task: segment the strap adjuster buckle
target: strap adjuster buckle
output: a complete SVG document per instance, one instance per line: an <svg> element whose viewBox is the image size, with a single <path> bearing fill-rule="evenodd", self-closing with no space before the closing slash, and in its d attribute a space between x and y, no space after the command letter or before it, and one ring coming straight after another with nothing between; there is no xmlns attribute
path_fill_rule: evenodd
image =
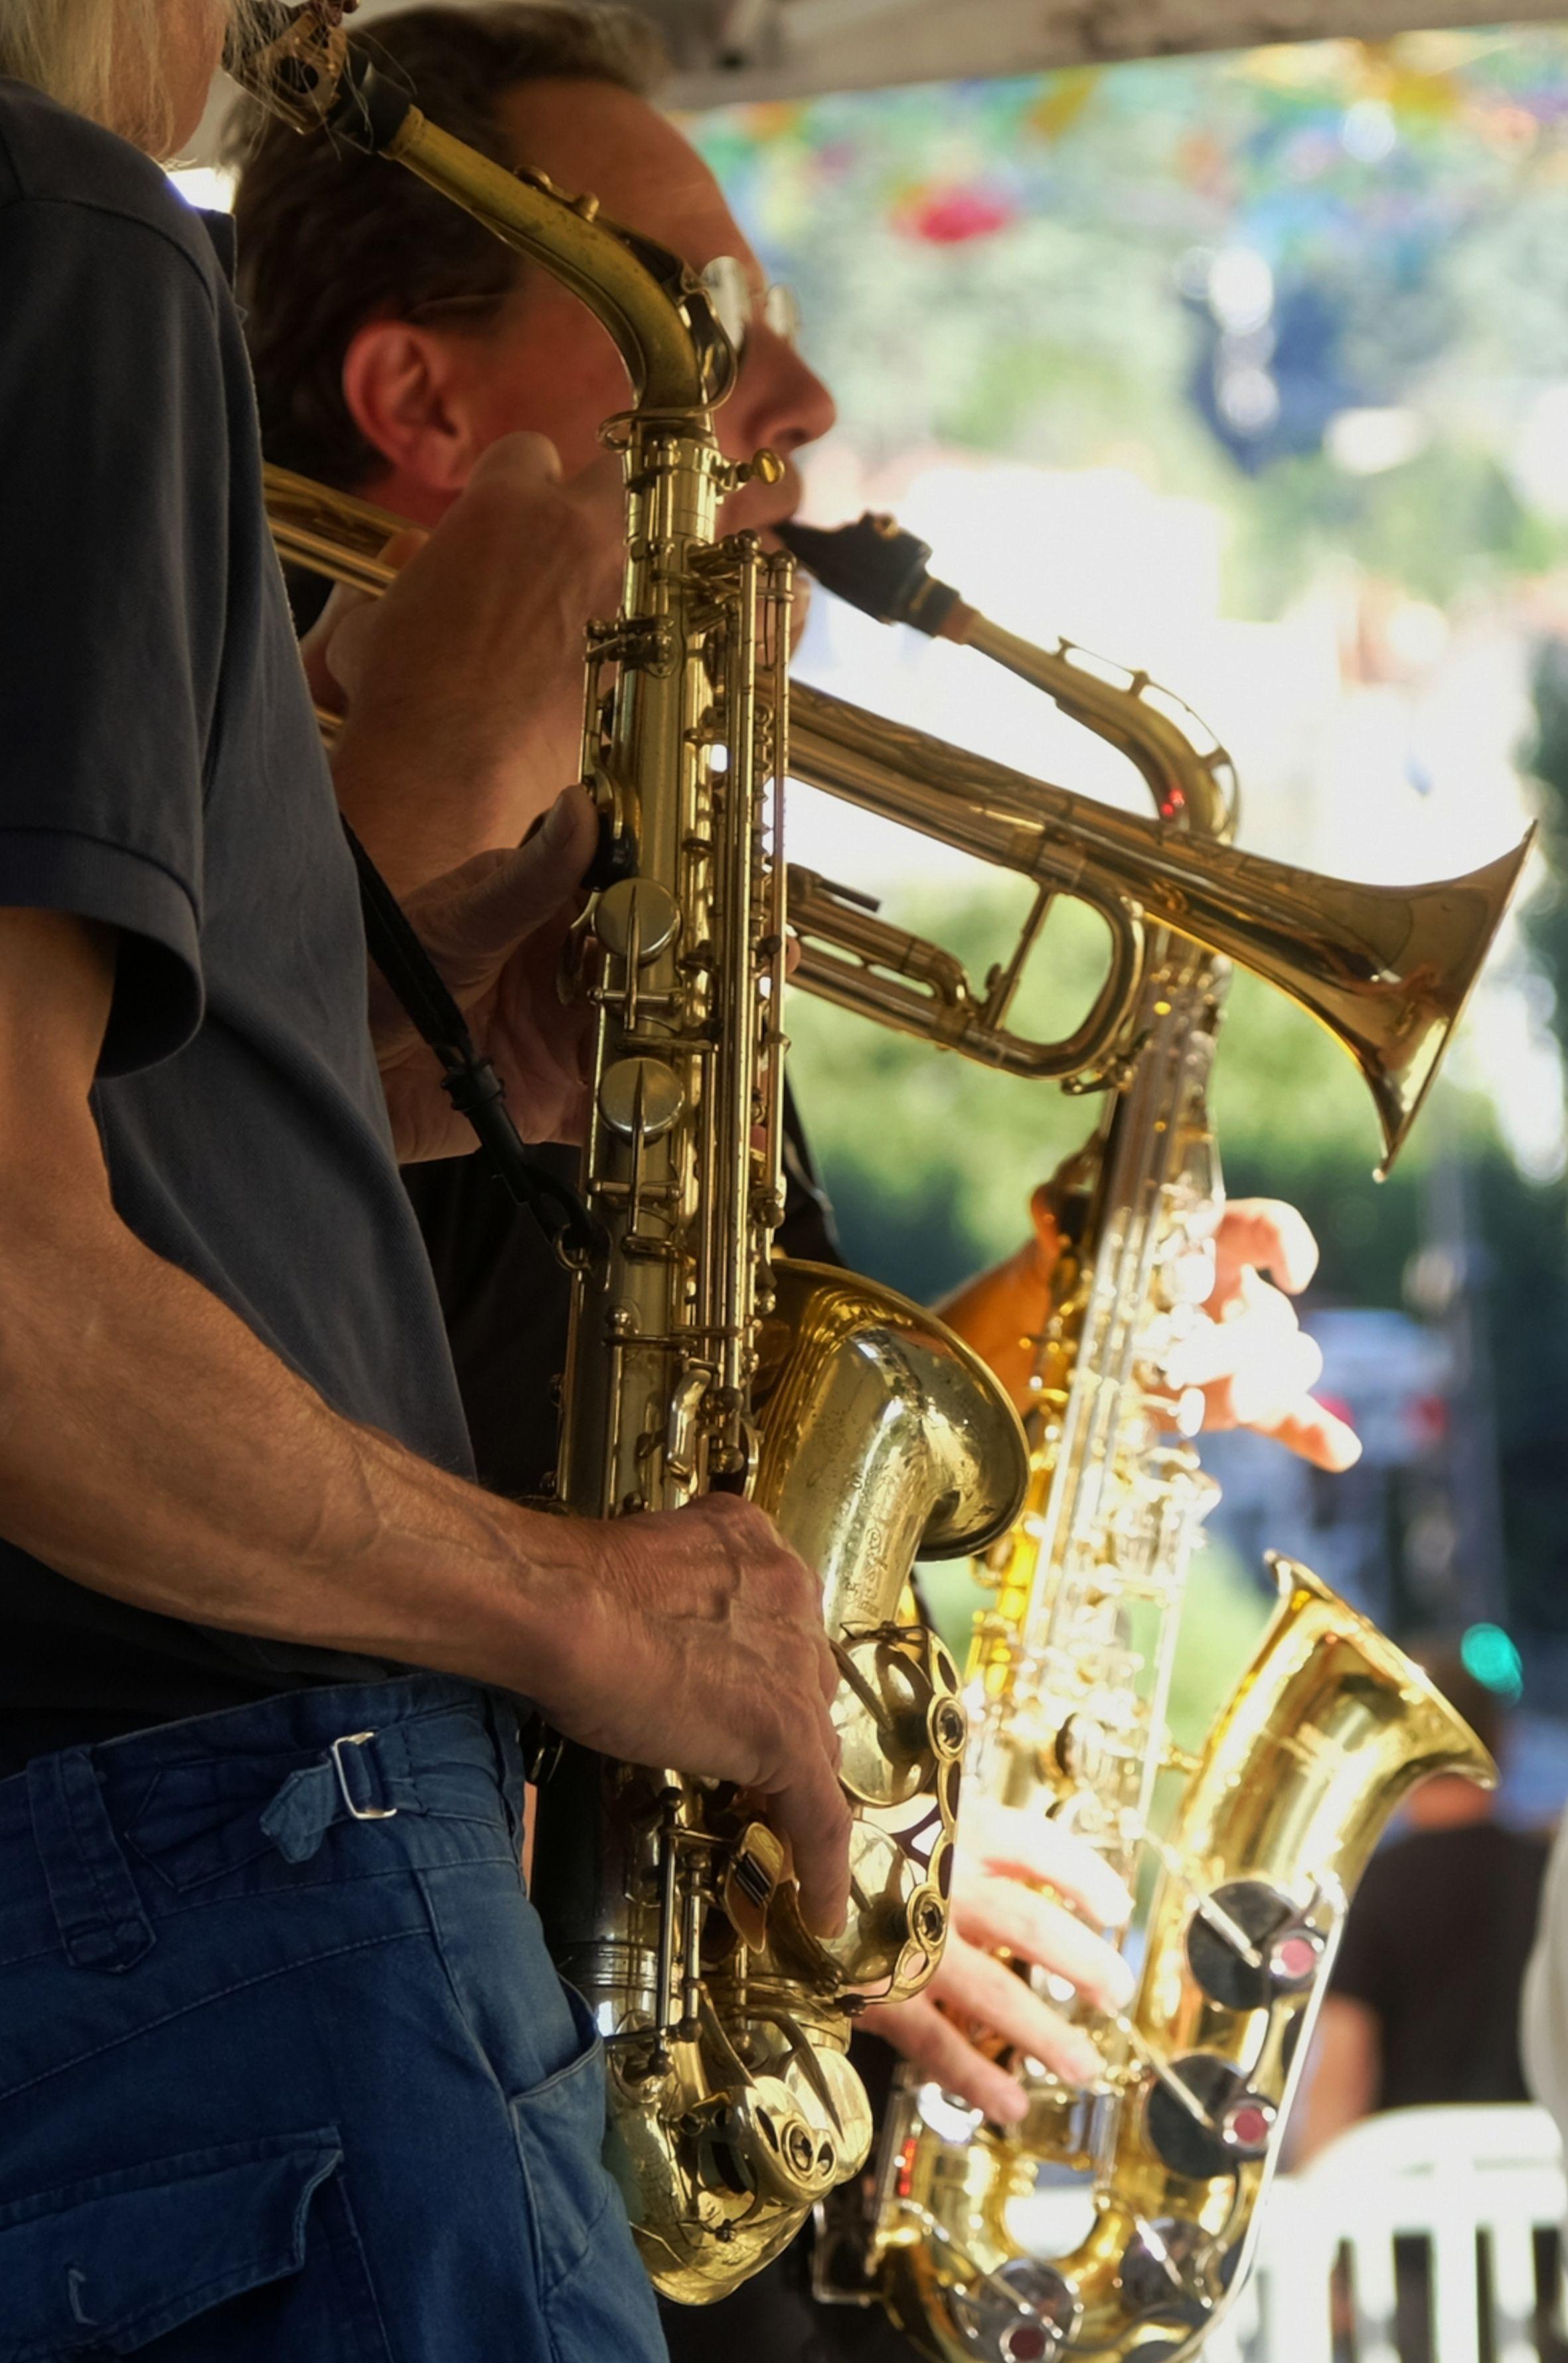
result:
<svg viewBox="0 0 1568 2363"><path fill-rule="evenodd" d="M340 1736L331 1743L329 1751L345 1806L350 1817L358 1822L381 1821L397 1817L398 1809L394 1807L361 1805L356 1803L349 1791L341 1750L348 1747L360 1747L374 1740L377 1735L372 1729L355 1734Z"/></svg>

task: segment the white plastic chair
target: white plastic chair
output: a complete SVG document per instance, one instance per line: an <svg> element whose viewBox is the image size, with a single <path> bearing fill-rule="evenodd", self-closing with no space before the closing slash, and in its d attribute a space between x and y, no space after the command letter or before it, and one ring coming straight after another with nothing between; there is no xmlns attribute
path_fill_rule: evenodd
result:
<svg viewBox="0 0 1568 2363"><path fill-rule="evenodd" d="M1541 2363L1534 2233L1559 2230L1568 2208L1559 2137L1545 2110L1523 2105L1474 2105L1405 2110L1375 2116L1350 2129L1298 2174L1277 2179L1260 2213L1256 2269L1231 2313L1204 2344L1202 2363L1397 2363L1396 2241L1408 2237L1426 2243L1430 2332L1405 2363ZM1477 2264L1482 2247L1487 2256L1485 2286Z"/></svg>

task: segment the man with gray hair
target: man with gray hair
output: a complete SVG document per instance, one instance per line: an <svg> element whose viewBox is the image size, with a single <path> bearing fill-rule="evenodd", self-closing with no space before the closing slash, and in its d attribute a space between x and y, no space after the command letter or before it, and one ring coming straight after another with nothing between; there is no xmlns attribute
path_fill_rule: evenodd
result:
<svg viewBox="0 0 1568 2363"><path fill-rule="evenodd" d="M141 2353L174 2363L656 2363L658 2323L600 2145L604 2097L598 2035L554 1972L519 1875L522 1699L591 1747L757 1789L793 1850L807 1915L824 1934L843 1924L848 1866L819 1584L752 1504L728 1497L635 1522L554 1518L480 1487L431 1280L395 1160L456 1155L467 1145L426 1046L368 977L355 882L263 516L253 394L228 278L232 226L193 214L159 168L200 120L230 10L219 0L0 0L0 2354L42 2357ZM549 771L551 715L527 684L561 611L599 602L617 568L619 527L523 438L502 437L359 638L361 682L340 755L358 789L460 801L467 781ZM581 1122L586 1007L564 1012L553 984L595 834L589 798L566 788L530 845L428 870L408 909L531 1136L570 1138Z"/></svg>

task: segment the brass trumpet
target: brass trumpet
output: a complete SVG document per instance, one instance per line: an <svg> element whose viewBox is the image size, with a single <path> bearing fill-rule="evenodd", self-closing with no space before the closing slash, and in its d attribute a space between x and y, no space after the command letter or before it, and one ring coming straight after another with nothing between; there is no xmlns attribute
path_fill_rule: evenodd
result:
<svg viewBox="0 0 1568 2363"><path fill-rule="evenodd" d="M1041 688L1067 713L1125 750L1150 783L1161 818L1128 815L799 684L791 689L790 773L801 782L1034 882L1036 894L1013 949L977 989L953 953L883 921L867 897L809 871L790 870L789 915L802 949L795 982L823 998L996 1069L1042 1079L1091 1075L1111 1059L1143 974L1146 929L1166 928L1263 976L1325 1025L1354 1059L1374 1095L1385 1146L1378 1178L1386 1177L1422 1102L1506 910L1534 836L1464 877L1405 889L1349 882L1239 850L1220 840L1234 800L1228 757L1211 739L1200 766L1213 784L1212 834L1187 836L1180 826L1192 779L1197 718L1139 674L1122 672L1067 643L1043 650L991 623L924 571L924 548L881 520L864 520L849 536L876 532L903 561L884 598L833 561L844 537L787 527L785 538L824 582L876 614L973 646ZM405 520L274 467L266 471L267 505L280 555L321 574L374 592L392 579L379 552ZM1063 894L1093 906L1110 933L1109 969L1090 1012L1070 1037L1035 1041L1008 1029L1007 1014L1054 903ZM1136 735L1121 722L1131 694L1142 708Z"/></svg>

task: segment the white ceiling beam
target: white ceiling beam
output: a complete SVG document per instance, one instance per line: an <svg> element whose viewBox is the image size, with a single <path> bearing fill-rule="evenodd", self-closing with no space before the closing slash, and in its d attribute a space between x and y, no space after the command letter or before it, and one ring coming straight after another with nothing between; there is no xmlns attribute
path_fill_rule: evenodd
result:
<svg viewBox="0 0 1568 2363"><path fill-rule="evenodd" d="M960 78L997 77L1091 63L1344 37L1377 40L1409 32L1493 24L1562 21L1563 0L635 0L662 30L677 63L669 103L691 110L735 101L771 100ZM193 150L198 161L209 159L223 102L216 102ZM359 23L409 4L407 0L361 0Z"/></svg>
<svg viewBox="0 0 1568 2363"><path fill-rule="evenodd" d="M1562 0L776 0L745 61L720 66L702 39L708 0L642 0L674 37L680 69L671 99L686 107L959 78L1001 76L1091 63L1344 37L1380 40L1408 32L1507 22L1562 21Z"/></svg>

